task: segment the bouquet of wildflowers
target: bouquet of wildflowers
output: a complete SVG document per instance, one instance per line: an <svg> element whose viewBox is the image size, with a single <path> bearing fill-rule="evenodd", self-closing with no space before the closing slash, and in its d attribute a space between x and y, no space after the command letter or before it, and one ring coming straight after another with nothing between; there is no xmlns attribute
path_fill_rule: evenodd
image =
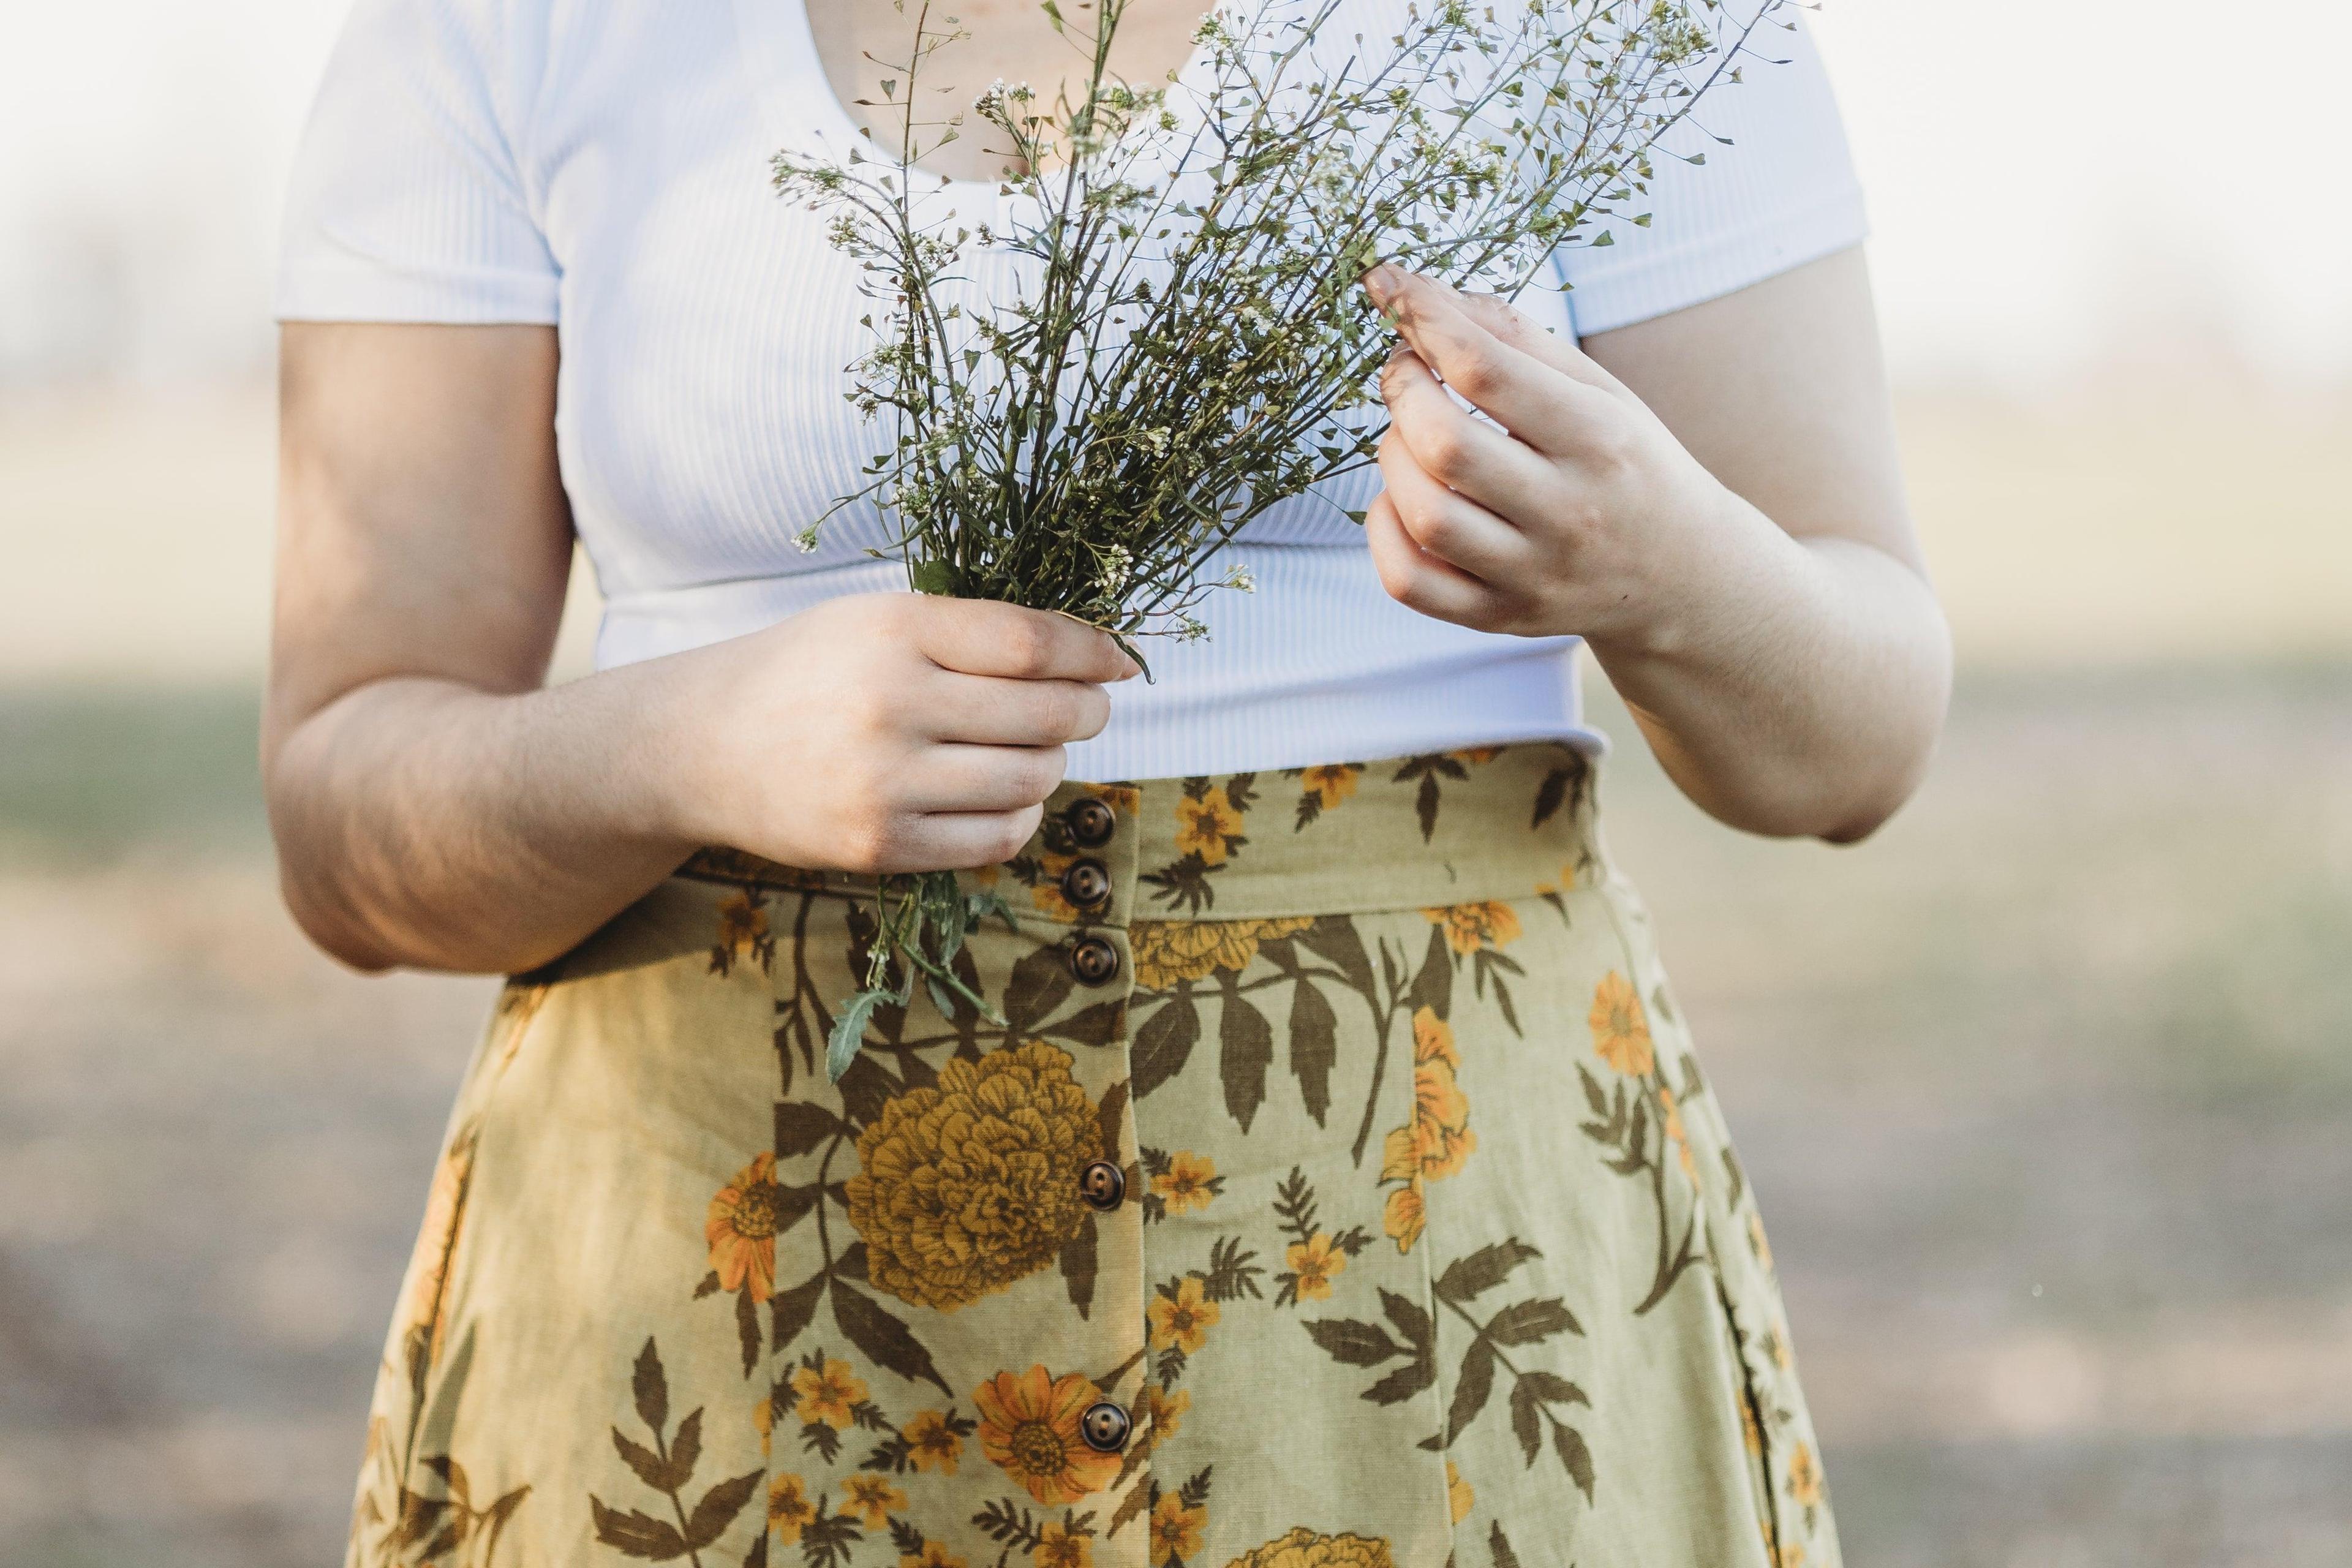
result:
<svg viewBox="0 0 2352 1568"><path fill-rule="evenodd" d="M1261 512L1371 463L1381 431L1370 385L1392 340L1357 280L1378 261L1509 296L1566 244L1609 244L1608 221L1636 222L1656 142L1716 81L1736 77L1753 35L1785 0L1754 0L1755 14L1734 23L1710 0L1422 0L1393 35L1373 39L1328 27L1343 0L1226 0L1200 24L1192 63L1163 86L1134 87L1108 68L1125 0L1101 0L1091 24L1043 9L1091 64L1082 81L1044 104L1028 86L997 82L971 106L1011 155L993 219L974 223L919 162L961 134L962 115L927 120L919 104L923 62L961 34L933 23L924 0L908 56L881 89L900 117L898 155L778 153L775 189L829 214L833 244L861 265L875 345L849 366L851 401L888 433L862 485L834 507L870 500L891 516L914 588L1063 613L1106 630L1143 662L1137 638L1205 635L1197 607L1214 587L1251 585L1213 562L1216 550ZM866 988L845 1006L829 1039L828 1071L845 1071L876 1008L909 1000L919 974L943 1013L989 1007L951 969L971 924L1003 906L943 872L885 879ZM982 294L971 275L984 266L1015 281Z"/></svg>

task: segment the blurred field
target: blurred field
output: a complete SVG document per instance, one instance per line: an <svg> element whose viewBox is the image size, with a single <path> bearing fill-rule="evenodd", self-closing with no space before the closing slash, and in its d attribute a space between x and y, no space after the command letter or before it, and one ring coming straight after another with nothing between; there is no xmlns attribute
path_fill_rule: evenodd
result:
<svg viewBox="0 0 2352 1568"><path fill-rule="evenodd" d="M1872 844L1844 851L1746 839L1707 826L1664 784L1604 693L1598 705L1621 743L1605 785L1613 847L1655 906L1683 998L1766 1203L1854 1568L2336 1568L2352 1558L2352 410L2178 405L2149 396L2053 409L1915 400L1905 416L1922 516L1969 659L1944 757L1922 797ZM131 1568L164 1553L187 1568L292 1568L334 1558L377 1344L447 1100L488 993L481 981L350 977L305 950L277 908L249 757L269 459L257 401L190 416L48 406L38 420L0 417L0 505L33 558L1 623L0 957L0 1563L34 1568Z"/></svg>

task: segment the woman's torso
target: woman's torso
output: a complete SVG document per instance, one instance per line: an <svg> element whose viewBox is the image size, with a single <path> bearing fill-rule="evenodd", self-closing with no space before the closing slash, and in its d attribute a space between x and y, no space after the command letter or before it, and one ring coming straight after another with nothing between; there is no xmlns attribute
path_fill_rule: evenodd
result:
<svg viewBox="0 0 2352 1568"><path fill-rule="evenodd" d="M754 630L828 597L904 586L903 569L866 553L889 542L887 522L868 504L835 514L813 553L796 549L793 535L860 482L875 435L844 399L845 369L866 340L856 267L826 243L824 218L768 194L767 159L782 145L845 147L856 127L827 79L799 0L690 0L655 10L598 4L556 8L539 69L509 68L509 79L530 94L517 160L560 279L559 448L578 529L607 601L596 661L606 668ZM1554 737L1592 741L1579 722L1572 640L1495 637L1425 619L1387 598L1346 509L1364 506L1378 488L1370 472L1272 509L1230 551L1258 583L1254 595L1222 590L1207 603L1208 641L1150 647L1157 681L1116 692L1110 727L1071 756L1076 776L1143 778L1433 751L1475 742ZM1333 25L1394 30L1392 0L1348 0ZM963 181L948 196L959 212L988 218L1004 199L992 185ZM1005 262L984 259L973 273L975 294L1006 287ZM1556 295L1529 301L1566 330Z"/></svg>

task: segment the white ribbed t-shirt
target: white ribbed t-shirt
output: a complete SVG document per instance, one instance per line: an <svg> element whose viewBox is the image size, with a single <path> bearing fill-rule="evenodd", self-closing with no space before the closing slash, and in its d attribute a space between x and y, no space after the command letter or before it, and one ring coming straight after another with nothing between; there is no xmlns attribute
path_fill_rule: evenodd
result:
<svg viewBox="0 0 2352 1568"><path fill-rule="evenodd" d="M606 603L595 658L604 668L750 632L837 595L905 587L903 568L866 555L890 530L869 506L837 512L813 554L795 547L794 533L849 489L878 440L841 395L866 313L853 264L827 245L824 218L770 195L767 161L781 146L839 145L855 126L826 81L800 0L359 0L331 61L301 144L286 218L277 309L280 320L556 324L562 336L555 438L576 526ZM1151 647L1156 680L1116 687L1108 728L1070 752L1072 777L1129 779L1296 766L1543 738L1601 745L1580 719L1574 637L1523 638L1479 633L1423 617L1386 596L1358 529L1338 509L1363 506L1378 488L1369 472L1326 494L1274 508L1227 549L1257 583L1254 595L1220 589L1204 605L1208 640ZM1561 250L1557 279L1519 301L1555 331L1586 336L1712 299L1861 240L1864 219L1836 107L1806 33L1769 26L1757 37L1760 56L1669 136L1670 150L1706 154L1703 168L1661 157L1643 226L1615 224L1611 246ZM1405 0L1345 0L1331 25L1377 37L1395 31Z"/></svg>

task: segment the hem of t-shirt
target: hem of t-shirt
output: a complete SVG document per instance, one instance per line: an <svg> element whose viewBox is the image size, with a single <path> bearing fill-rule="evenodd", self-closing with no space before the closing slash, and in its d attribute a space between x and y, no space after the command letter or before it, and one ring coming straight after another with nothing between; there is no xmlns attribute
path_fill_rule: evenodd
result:
<svg viewBox="0 0 2352 1568"><path fill-rule="evenodd" d="M1587 248L1573 287L1563 293L1578 336L1587 337L1707 302L1863 242L1870 231L1862 187L1851 184L1811 201L1782 208L1752 222L1664 247L1633 246L1622 263L1593 265ZM1660 274L1671 274L1676 286L1668 293L1657 289Z"/></svg>
<svg viewBox="0 0 2352 1568"><path fill-rule="evenodd" d="M410 272L382 264L314 259L286 264L278 273L272 306L274 319L282 321L325 321L454 324L555 324L559 319L560 281L546 274L492 268L447 268Z"/></svg>

